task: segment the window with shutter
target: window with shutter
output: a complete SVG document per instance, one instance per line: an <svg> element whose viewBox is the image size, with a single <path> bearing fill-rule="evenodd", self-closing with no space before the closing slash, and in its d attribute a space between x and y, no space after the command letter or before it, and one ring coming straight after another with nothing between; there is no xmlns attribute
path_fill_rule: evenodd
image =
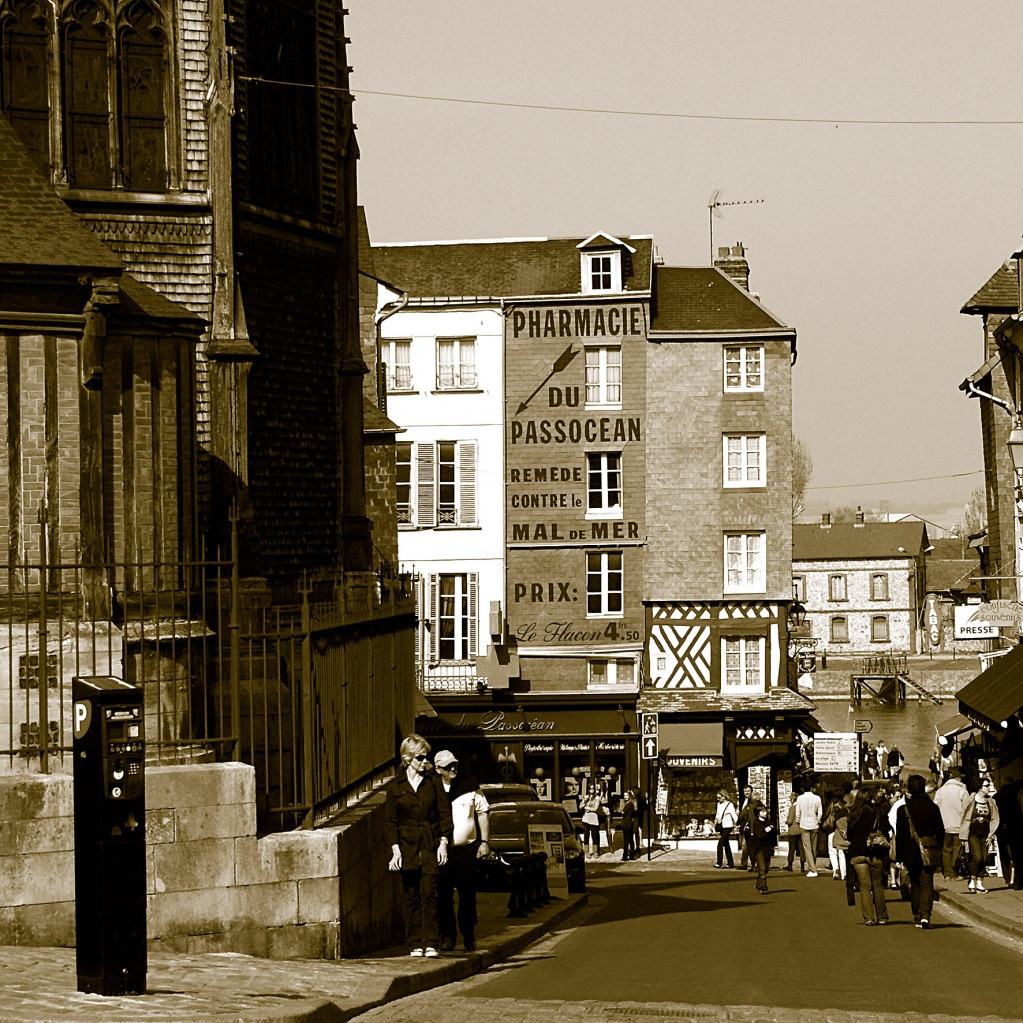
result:
<svg viewBox="0 0 1023 1023"><path fill-rule="evenodd" d="M431 443L418 443L417 448L417 482L416 486L417 498L417 524L421 527L433 527L437 525L436 514L435 487L436 483L436 467L435 446Z"/></svg>
<svg viewBox="0 0 1023 1023"><path fill-rule="evenodd" d="M429 627L425 639L426 652L428 662L434 663L438 660L439 638L439 576L435 574L430 574L428 588L428 619Z"/></svg>
<svg viewBox="0 0 1023 1023"><path fill-rule="evenodd" d="M477 601L476 593L478 578L476 573L466 574L443 574L436 577L437 581L436 647L437 659L441 661L459 660L464 661L475 655L476 629L474 612Z"/></svg>
<svg viewBox="0 0 1023 1023"><path fill-rule="evenodd" d="M473 441L463 441L458 443L458 526L475 526L477 522L477 485L476 481L477 469L477 443Z"/></svg>
<svg viewBox="0 0 1023 1023"><path fill-rule="evenodd" d="M468 605L468 628L469 646L468 655L470 659L476 657L478 652L477 639L478 599L479 574L474 572L468 575L469 598Z"/></svg>
<svg viewBox="0 0 1023 1023"><path fill-rule="evenodd" d="M412 442L398 442L395 446L396 478L396 499L397 519L398 525L410 525L413 521L413 487L412 483L413 447Z"/></svg>

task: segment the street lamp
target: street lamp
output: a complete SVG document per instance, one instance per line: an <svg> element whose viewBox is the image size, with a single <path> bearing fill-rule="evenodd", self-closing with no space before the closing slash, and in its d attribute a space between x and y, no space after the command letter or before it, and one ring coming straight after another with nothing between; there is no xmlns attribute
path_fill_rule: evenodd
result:
<svg viewBox="0 0 1023 1023"><path fill-rule="evenodd" d="M787 614L788 623L792 631L800 630L806 622L807 611L804 605L798 601L794 601L789 607ZM1023 429L1020 430L1020 443L1022 449L1023 447ZM1023 457L1023 451L1020 456Z"/></svg>

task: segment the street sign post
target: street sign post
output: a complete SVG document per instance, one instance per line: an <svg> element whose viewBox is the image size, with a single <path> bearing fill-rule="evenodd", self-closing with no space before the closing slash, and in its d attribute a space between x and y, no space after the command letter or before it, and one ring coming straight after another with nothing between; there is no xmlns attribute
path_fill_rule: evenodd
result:
<svg viewBox="0 0 1023 1023"><path fill-rule="evenodd" d="M859 733L869 733L872 729L872 721L864 719L854 720L854 732Z"/></svg>
<svg viewBox="0 0 1023 1023"><path fill-rule="evenodd" d="M647 819L646 826L647 858L650 862L653 839L651 830L653 767L651 762L657 759L659 750L658 731L658 714L654 712L640 712L641 759L647 762Z"/></svg>

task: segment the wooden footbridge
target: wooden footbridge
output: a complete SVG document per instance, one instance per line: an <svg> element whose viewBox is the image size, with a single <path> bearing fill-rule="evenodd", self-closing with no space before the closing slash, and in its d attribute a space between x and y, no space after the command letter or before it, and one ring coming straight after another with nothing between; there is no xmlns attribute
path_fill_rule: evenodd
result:
<svg viewBox="0 0 1023 1023"><path fill-rule="evenodd" d="M873 698L902 707L905 702L907 690L913 690L922 698L938 705L943 704L941 699L911 678L908 669L908 656L904 653L888 653L862 658L859 672L851 674L850 695L852 706L862 705L865 690Z"/></svg>

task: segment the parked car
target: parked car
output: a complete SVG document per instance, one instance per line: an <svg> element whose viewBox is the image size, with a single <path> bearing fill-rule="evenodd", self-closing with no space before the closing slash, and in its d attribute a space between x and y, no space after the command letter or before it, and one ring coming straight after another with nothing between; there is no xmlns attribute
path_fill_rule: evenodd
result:
<svg viewBox="0 0 1023 1023"><path fill-rule="evenodd" d="M586 883L585 850L577 834L575 824L560 804L536 800L525 799L520 801L491 802L489 815L490 831L490 847L494 856L489 860L480 862L480 888L492 890L508 889L508 880L505 864L515 857L528 852L528 825L533 824L556 825L561 827L569 892L584 892Z"/></svg>
<svg viewBox="0 0 1023 1023"><path fill-rule="evenodd" d="M536 791L531 785L522 783L486 783L479 786L480 790L489 803L504 802L536 802L540 800Z"/></svg>

